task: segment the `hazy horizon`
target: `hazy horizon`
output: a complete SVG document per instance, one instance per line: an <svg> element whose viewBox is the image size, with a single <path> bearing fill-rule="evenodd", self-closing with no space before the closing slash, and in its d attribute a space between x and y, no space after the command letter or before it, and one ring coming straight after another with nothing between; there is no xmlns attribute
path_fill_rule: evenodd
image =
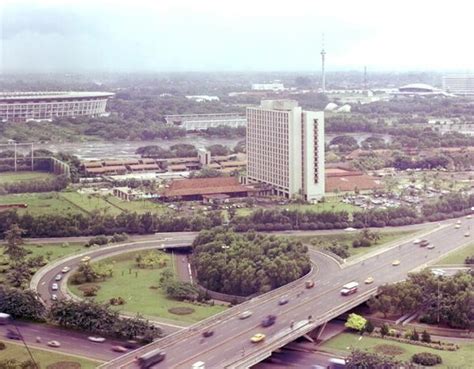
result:
<svg viewBox="0 0 474 369"><path fill-rule="evenodd" d="M362 72L365 65L372 72L474 72L474 49L467 47L468 36L474 33L474 26L470 19L472 5L462 0L453 0L448 7L438 4L426 5L404 0L392 4L369 0L329 2L296 0L290 3L285 1L255 1L245 0L229 4L217 0L137 1L88 0L78 1L42 0L4 0L0 6L0 72L4 74L27 73L102 73L238 72L280 72L319 73L321 68L322 33L325 33L326 68L328 72Z"/></svg>

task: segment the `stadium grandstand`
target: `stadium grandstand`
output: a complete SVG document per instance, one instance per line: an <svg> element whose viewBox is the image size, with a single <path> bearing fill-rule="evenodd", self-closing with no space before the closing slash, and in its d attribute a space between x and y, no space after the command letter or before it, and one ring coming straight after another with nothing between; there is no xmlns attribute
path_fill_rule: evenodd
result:
<svg viewBox="0 0 474 369"><path fill-rule="evenodd" d="M0 92L0 121L4 122L9 121L52 120L58 117L96 116L105 115L107 100L115 94L107 92L70 92Z"/></svg>

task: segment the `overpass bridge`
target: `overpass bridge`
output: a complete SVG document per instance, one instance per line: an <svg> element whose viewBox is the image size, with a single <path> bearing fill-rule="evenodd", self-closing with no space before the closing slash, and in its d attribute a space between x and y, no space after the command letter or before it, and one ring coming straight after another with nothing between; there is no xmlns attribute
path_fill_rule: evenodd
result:
<svg viewBox="0 0 474 369"><path fill-rule="evenodd" d="M429 249L413 244L413 239L395 245L389 249L378 252L367 258L340 266L327 256L322 255L315 260L316 266L310 275L239 305L222 313L191 326L100 366L101 369L138 368L136 358L145 353L159 348L166 352L166 359L153 367L160 368L190 368L194 362L201 361L206 362L206 368L247 368L270 356L272 352L319 326L365 301L375 294L378 286L403 280L409 272L424 268L450 252L471 242L471 238L464 235L474 224L474 220L463 219L461 229L454 229L454 222L444 223L423 237L436 247ZM339 291L343 284L356 280L360 285L358 293L351 296L341 296ZM261 322L269 313L278 316L275 324L266 328L261 327ZM250 339L255 333L263 333L267 336L263 342L251 343ZM304 282L310 278L316 281L315 288L305 289ZM239 314L247 310L252 311L253 315L245 320L239 319ZM214 336L202 338L202 333L207 330L214 330ZM364 280L371 275L375 280L374 284L365 285ZM284 296L290 300L287 304L280 306L277 302ZM391 264L396 260L401 261L397 267Z"/></svg>

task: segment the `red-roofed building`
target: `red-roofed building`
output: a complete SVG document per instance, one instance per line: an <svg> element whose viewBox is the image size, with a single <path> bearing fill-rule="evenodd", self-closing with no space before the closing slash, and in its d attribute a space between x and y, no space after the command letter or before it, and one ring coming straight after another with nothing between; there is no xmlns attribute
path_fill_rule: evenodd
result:
<svg viewBox="0 0 474 369"><path fill-rule="evenodd" d="M218 177L216 178L199 178L174 181L171 183L170 187L163 192L162 197L168 199L193 200L202 200L204 195L215 195L222 194L227 195L230 197L247 197L249 194L257 192L253 187L241 185L236 177Z"/></svg>

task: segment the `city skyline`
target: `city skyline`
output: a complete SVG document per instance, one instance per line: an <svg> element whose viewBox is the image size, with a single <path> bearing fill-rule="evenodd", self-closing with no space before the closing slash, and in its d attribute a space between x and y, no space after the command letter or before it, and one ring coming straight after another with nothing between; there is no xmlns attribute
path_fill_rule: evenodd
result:
<svg viewBox="0 0 474 369"><path fill-rule="evenodd" d="M369 71L442 70L470 72L474 61L474 50L465 47L465 35L472 34L473 27L469 21L469 5L467 1L457 0L448 8L436 4L430 5L429 14L425 5L404 1L388 8L370 0L354 3L345 1L335 4L320 2L309 4L299 0L290 4L280 1L255 3L244 1L234 5L224 5L214 0L202 1L198 4L188 0L175 2L161 1L157 4L142 0L130 5L123 1L70 1L66 3L56 0L7 1L0 4L1 30L0 73L25 72L109 71L113 72L172 71L321 71L321 33L325 33L326 71L351 70L362 70L366 65ZM36 60L32 66L29 60Z"/></svg>

